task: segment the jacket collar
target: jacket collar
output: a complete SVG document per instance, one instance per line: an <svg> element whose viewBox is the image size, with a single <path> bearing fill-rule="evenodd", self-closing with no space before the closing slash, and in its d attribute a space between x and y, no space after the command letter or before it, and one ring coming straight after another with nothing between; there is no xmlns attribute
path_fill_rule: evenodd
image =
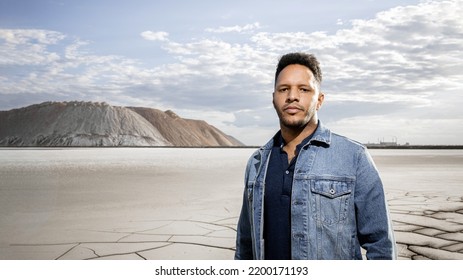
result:
<svg viewBox="0 0 463 280"><path fill-rule="evenodd" d="M319 120L318 126L312 137L312 138L306 146L310 144L322 146L326 148L330 147L331 141L331 131ZM274 141L275 137L280 131L265 144L265 145L260 148L260 150L271 150L274 144Z"/></svg>

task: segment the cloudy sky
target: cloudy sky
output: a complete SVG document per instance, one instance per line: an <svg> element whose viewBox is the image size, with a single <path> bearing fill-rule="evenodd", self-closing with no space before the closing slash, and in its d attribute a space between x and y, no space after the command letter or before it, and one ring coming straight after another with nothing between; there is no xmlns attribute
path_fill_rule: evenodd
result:
<svg viewBox="0 0 463 280"><path fill-rule="evenodd" d="M46 101L104 101L112 105L152 107L163 110L171 109L183 117L205 120L249 145L262 145L279 129L278 120L271 104L275 66L281 54L294 51L313 52L321 61L323 76L322 90L326 93L325 102L319 114L322 121L334 131L364 143L396 140L401 144L463 144L463 16L463 1L388 0L258 1L190 1L172 0L162 1L140 0L127 1L65 0L0 0L0 110L8 110Z"/></svg>

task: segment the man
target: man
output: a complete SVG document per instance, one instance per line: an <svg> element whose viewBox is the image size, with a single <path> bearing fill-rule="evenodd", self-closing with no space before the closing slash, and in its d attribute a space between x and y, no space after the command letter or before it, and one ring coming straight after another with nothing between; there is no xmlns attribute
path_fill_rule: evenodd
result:
<svg viewBox="0 0 463 280"><path fill-rule="evenodd" d="M372 159L364 146L345 137L333 133L318 120L317 112L323 104L324 95L320 90L322 76L319 63L313 55L301 53L291 53L283 56L277 65L273 97L273 104L280 121L280 130L271 140L252 155L248 162L245 175L245 188L243 204L237 230L236 259L362 259L361 247L365 249L367 259L396 259L395 244L381 180Z"/></svg>

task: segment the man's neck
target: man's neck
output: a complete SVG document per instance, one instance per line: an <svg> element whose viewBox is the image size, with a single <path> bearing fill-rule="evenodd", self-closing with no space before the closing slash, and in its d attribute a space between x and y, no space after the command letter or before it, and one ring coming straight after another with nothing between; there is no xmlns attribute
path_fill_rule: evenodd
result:
<svg viewBox="0 0 463 280"><path fill-rule="evenodd" d="M283 139L285 143L283 149L288 155L288 160L291 161L296 155L296 148L302 141L313 133L316 129L318 125L318 121L312 122L307 123L304 127L296 128L291 127L281 126L281 134Z"/></svg>

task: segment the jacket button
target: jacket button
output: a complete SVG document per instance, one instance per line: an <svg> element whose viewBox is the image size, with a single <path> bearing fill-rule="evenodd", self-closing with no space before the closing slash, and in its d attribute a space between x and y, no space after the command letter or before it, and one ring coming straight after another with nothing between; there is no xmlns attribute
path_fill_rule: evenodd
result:
<svg viewBox="0 0 463 280"><path fill-rule="evenodd" d="M294 236L293 237L296 239L302 239L300 240L304 239L305 235L302 233L296 233L292 235Z"/></svg>
<svg viewBox="0 0 463 280"><path fill-rule="evenodd" d="M333 194L331 195L335 194L336 191L334 189L331 189L329 190L330 194Z"/></svg>

